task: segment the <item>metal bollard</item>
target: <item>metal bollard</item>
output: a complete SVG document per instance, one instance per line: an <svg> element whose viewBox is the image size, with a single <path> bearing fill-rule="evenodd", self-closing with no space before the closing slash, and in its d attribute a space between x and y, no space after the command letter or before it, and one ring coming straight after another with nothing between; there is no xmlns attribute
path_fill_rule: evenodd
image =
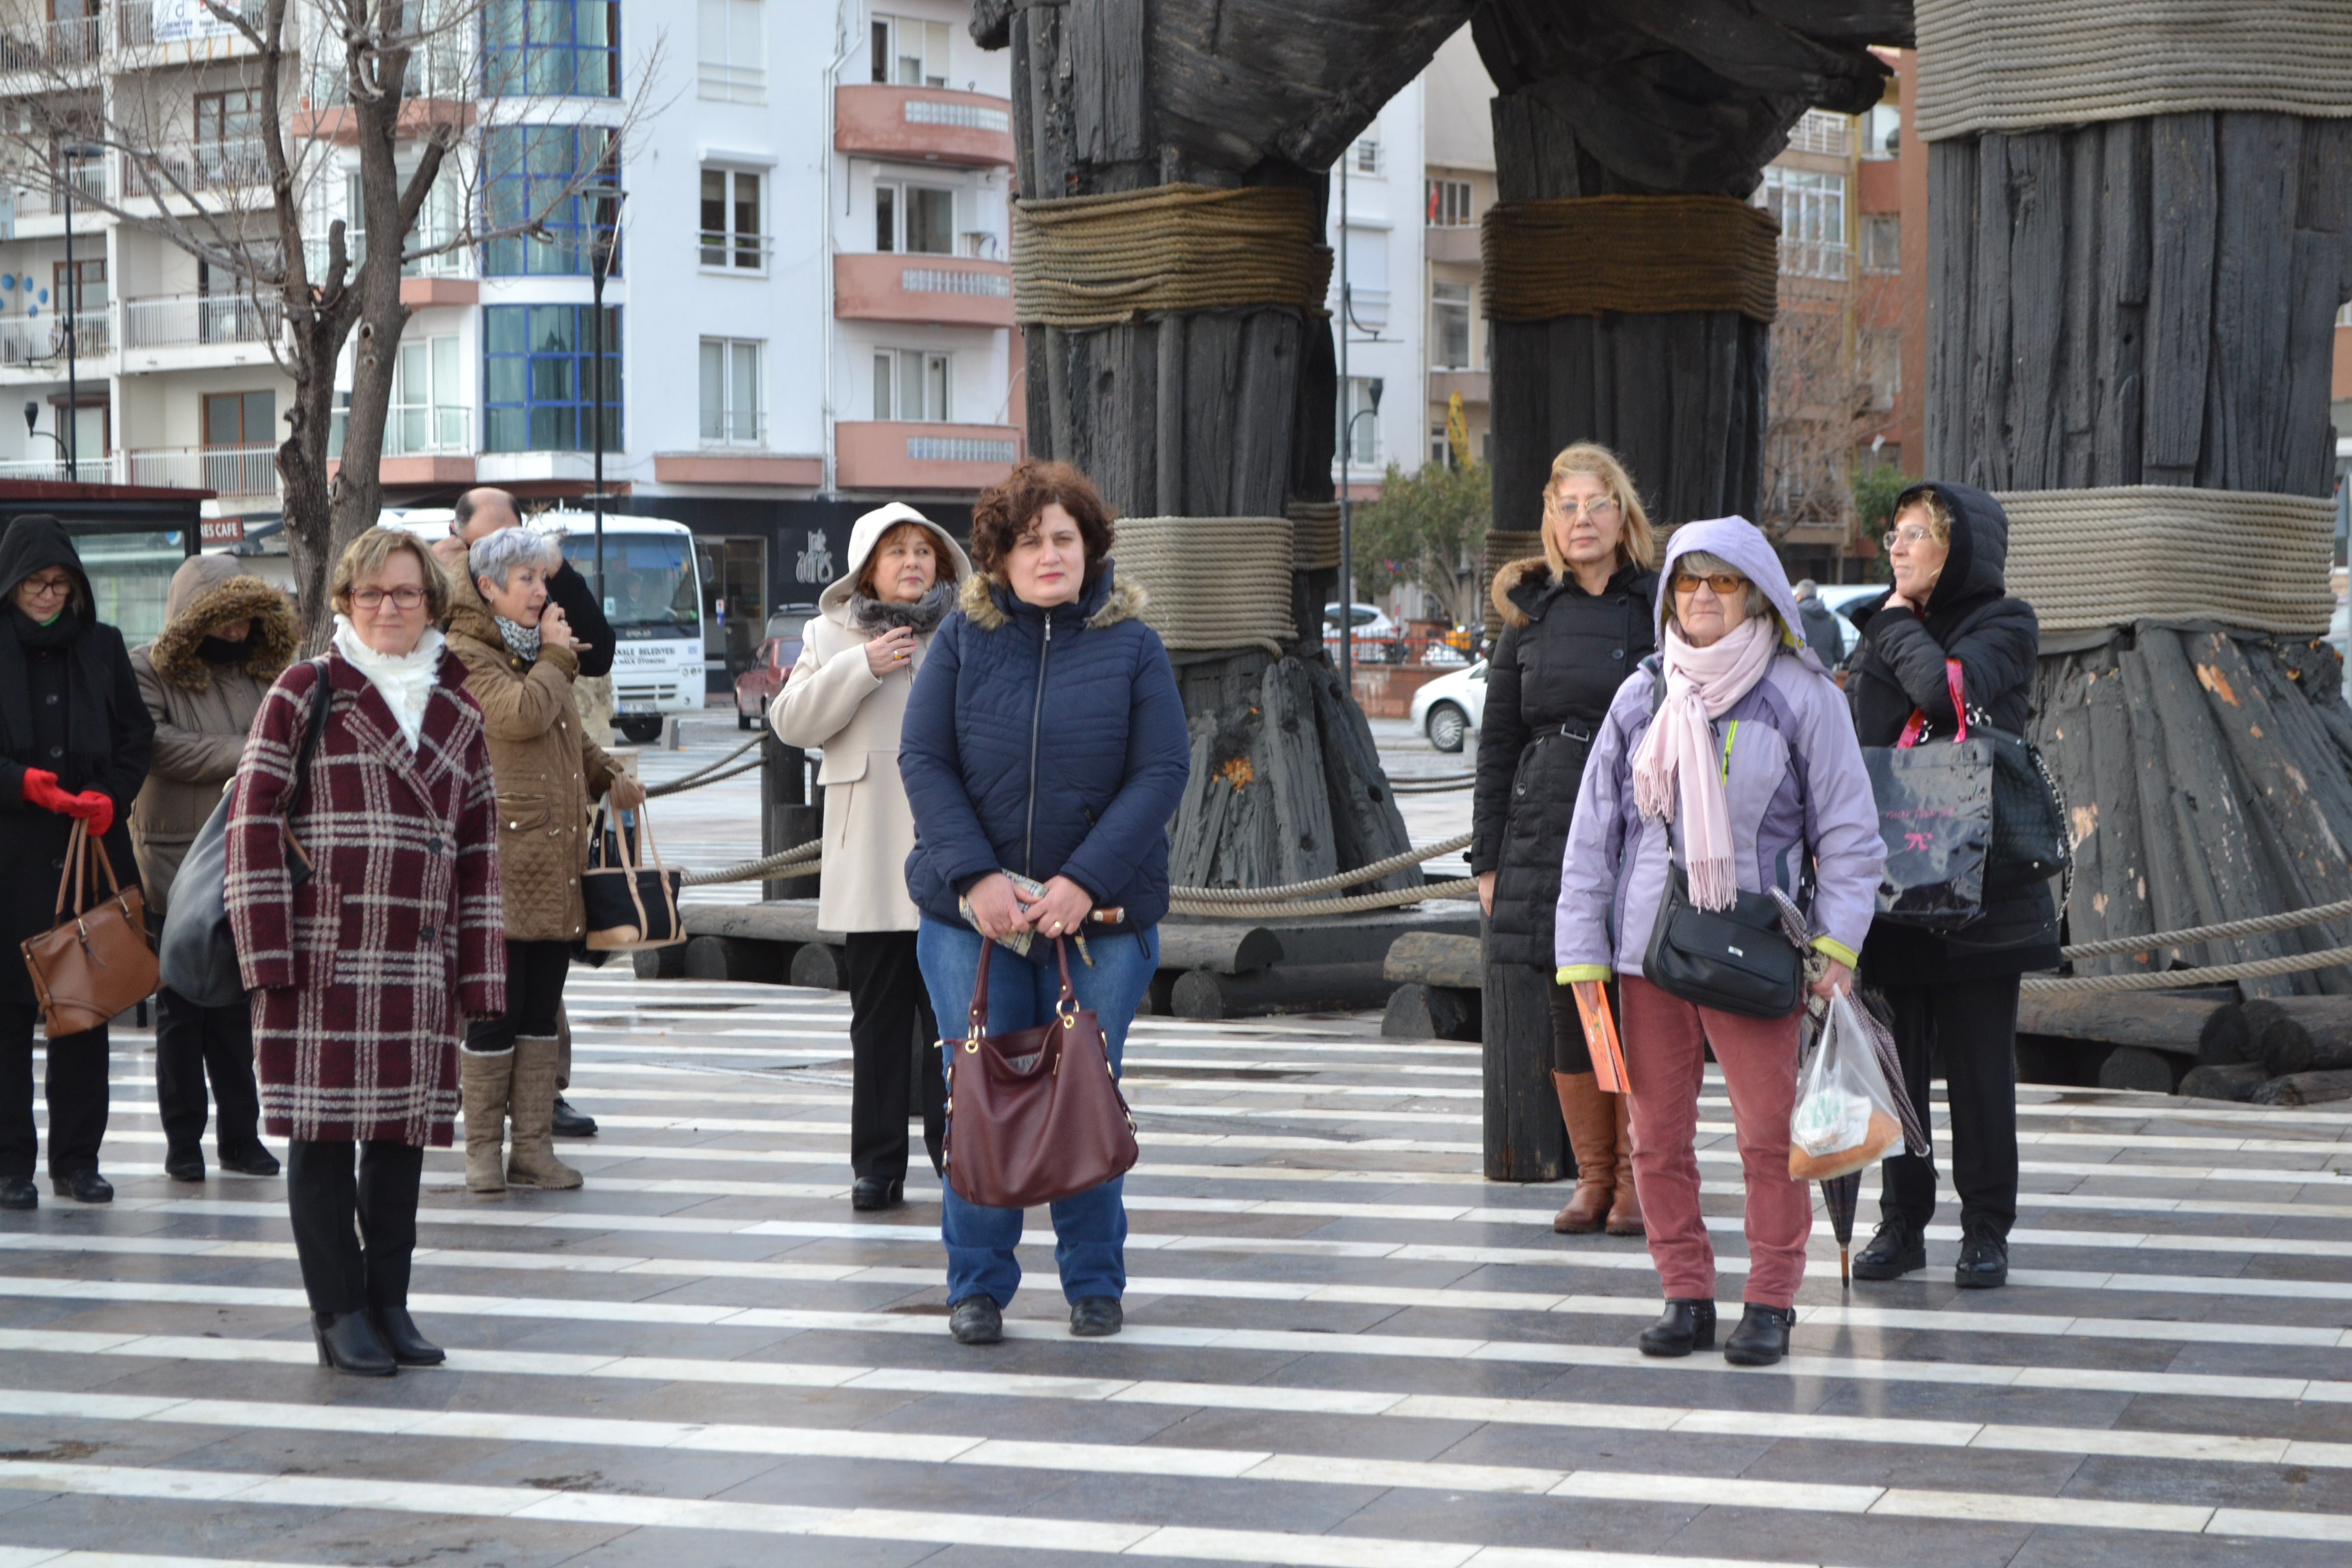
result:
<svg viewBox="0 0 2352 1568"><path fill-rule="evenodd" d="M821 789L811 790L807 753L799 748L784 745L771 728L763 726L761 751L762 787L761 856L772 855L819 837L822 831ZM762 900L817 897L821 877L814 868L806 874L763 879Z"/></svg>

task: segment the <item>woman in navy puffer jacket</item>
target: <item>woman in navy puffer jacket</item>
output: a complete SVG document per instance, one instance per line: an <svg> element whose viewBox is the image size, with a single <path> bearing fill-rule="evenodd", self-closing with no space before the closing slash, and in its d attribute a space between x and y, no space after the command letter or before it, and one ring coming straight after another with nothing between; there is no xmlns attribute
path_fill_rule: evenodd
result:
<svg viewBox="0 0 2352 1568"><path fill-rule="evenodd" d="M908 890L921 911L917 958L942 1019L957 1016L974 994L983 952L991 961L988 1033L1036 1027L1052 1017L1060 985L1054 939L1085 933L1092 963L1071 967L1078 1005L1097 1013L1116 1073L1127 1029L1158 964L1157 924L1170 905L1166 826L1186 785L1190 749L1184 714L1165 647L1140 618L1142 590L1115 580L1108 513L1090 482L1071 465L1028 460L977 501L970 552L977 567L914 684L901 733L899 764L916 823L917 843L906 864ZM950 1186L943 1194L951 1332L961 1343L992 1343L1002 1337L1001 1310L1017 1289L1023 1211L968 1204ZM1051 1205L1062 1281L1074 1334L1115 1334L1121 1325L1126 1219L1119 1179ZM1033 932L1026 961L992 940ZM1042 895L1023 895L1007 873L1044 885Z"/></svg>

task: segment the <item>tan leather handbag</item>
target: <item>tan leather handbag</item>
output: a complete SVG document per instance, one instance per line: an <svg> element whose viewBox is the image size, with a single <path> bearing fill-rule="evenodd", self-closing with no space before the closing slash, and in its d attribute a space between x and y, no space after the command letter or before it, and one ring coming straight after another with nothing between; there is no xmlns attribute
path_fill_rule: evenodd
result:
<svg viewBox="0 0 2352 1568"><path fill-rule="evenodd" d="M21 943L48 1039L94 1029L153 994L158 982L158 962L147 933L142 893L136 886L125 889L118 881L102 842L79 818L74 822L56 907L56 925ZM93 856L104 872L110 892L86 906L85 894L95 892L95 879L87 875Z"/></svg>
<svg viewBox="0 0 2352 1568"><path fill-rule="evenodd" d="M950 1050L947 1178L957 1194L972 1204L1017 1208L1049 1203L1092 1189L1129 1170L1139 1157L1133 1120L1108 1064L1106 1038L1095 1011L1076 1006L1066 941L1055 938L1061 983L1055 1020L1041 1026L993 1036L985 1033L989 971L993 944L984 942L977 985L968 1014L968 1037L943 1042Z"/></svg>

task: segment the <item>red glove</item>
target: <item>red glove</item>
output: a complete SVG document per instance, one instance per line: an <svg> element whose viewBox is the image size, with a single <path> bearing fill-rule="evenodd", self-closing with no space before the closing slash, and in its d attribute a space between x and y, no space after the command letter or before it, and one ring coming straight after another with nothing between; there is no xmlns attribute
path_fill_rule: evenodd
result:
<svg viewBox="0 0 2352 1568"><path fill-rule="evenodd" d="M99 791L86 791L69 798L68 815L89 821L91 833L101 837L110 831L114 819L115 808L110 797Z"/></svg>
<svg viewBox="0 0 2352 1568"><path fill-rule="evenodd" d="M22 797L26 804L62 815L74 815L77 797L67 794L58 787L58 777L54 773L27 768L23 774Z"/></svg>

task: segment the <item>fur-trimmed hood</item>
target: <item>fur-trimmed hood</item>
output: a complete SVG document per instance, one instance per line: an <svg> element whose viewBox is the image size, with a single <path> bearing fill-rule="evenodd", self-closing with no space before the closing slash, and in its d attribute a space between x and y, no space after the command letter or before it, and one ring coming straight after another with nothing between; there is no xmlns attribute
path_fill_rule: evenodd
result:
<svg viewBox="0 0 2352 1568"><path fill-rule="evenodd" d="M1524 589L1538 592L1550 580L1550 565L1545 557L1538 555L1510 561L1497 571L1490 586L1490 599L1497 610L1504 626L1525 627L1532 619L1514 596Z"/></svg>
<svg viewBox="0 0 2352 1568"><path fill-rule="evenodd" d="M1139 616L1149 601L1148 592L1139 584L1116 579L1115 561L1106 556L1095 575L1095 581L1082 595L1076 606L1089 627L1105 627ZM972 624L983 631L995 631L1009 624L1019 603L1008 587L976 571L965 576L959 595L959 607Z"/></svg>
<svg viewBox="0 0 2352 1568"><path fill-rule="evenodd" d="M174 574L167 604L170 619L147 653L158 678L184 690L202 691L212 686L213 671L196 651L205 638L222 626L245 618L254 623L243 668L265 687L291 663L299 642L290 604L281 591L225 556L199 556L184 563Z"/></svg>

